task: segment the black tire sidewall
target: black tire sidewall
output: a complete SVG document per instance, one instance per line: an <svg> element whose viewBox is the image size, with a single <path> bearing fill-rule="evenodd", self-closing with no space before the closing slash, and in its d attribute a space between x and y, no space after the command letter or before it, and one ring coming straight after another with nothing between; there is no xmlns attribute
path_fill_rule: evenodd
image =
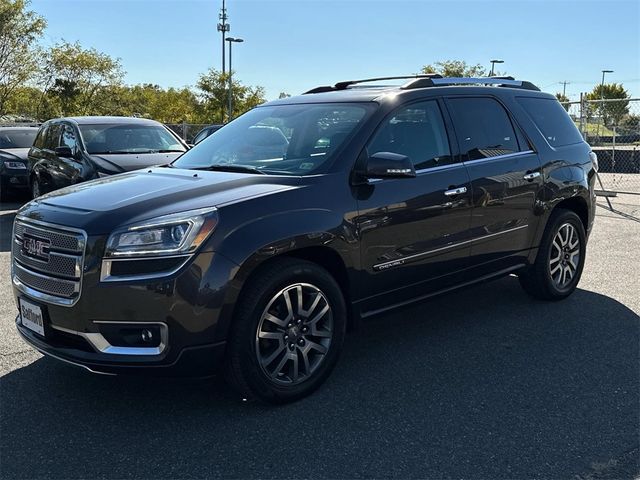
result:
<svg viewBox="0 0 640 480"><path fill-rule="evenodd" d="M337 283L324 269L309 262L300 262L283 267L277 274L266 277L258 275L249 287L252 291L248 294L250 303L236 319L234 339L236 343L239 366L243 376L252 392L261 399L275 403L295 400L311 393L328 377L336 363L340 354L346 330L346 320L347 312L343 295ZM259 364L255 348L255 336L261 316L268 303L277 292L295 283L309 283L320 289L326 297L332 310L334 332L329 349L323 362L310 378L297 385L287 386L276 384L268 379Z"/></svg>

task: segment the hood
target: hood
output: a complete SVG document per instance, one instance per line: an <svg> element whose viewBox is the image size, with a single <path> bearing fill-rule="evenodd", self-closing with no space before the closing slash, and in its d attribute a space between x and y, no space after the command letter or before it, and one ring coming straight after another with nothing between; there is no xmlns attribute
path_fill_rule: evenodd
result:
<svg viewBox="0 0 640 480"><path fill-rule="evenodd" d="M154 166L167 164L172 162L180 156L183 152L175 153L157 153L135 154L103 154L90 156L99 171L106 174L113 174L126 172Z"/></svg>
<svg viewBox="0 0 640 480"><path fill-rule="evenodd" d="M187 170L170 168L153 168L105 177L58 190L34 200L21 209L19 214L36 219L67 226L81 228L92 234L104 234L112 231L114 227L172 213L213 206L219 207L247 199L268 195L296 188L300 181L299 177Z"/></svg>
<svg viewBox="0 0 640 480"><path fill-rule="evenodd" d="M17 148L13 149L0 149L0 157L5 158L12 160L17 160L27 162L28 158L28 153L31 148Z"/></svg>

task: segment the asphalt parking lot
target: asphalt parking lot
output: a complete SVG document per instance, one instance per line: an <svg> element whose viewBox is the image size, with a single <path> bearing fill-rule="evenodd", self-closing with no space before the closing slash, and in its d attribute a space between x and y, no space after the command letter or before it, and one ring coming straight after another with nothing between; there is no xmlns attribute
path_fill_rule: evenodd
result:
<svg viewBox="0 0 640 480"><path fill-rule="evenodd" d="M580 290L562 303L545 303L532 300L522 292L516 279L511 277L432 300L427 303L370 320L361 331L348 337L343 357L331 378L316 394L295 404L277 408L242 401L226 390L222 381L109 377L93 375L42 356L25 345L14 331L15 306L10 293L8 248L14 205L4 205L0 214L0 474L3 478L197 478L207 477L252 478L312 477L317 478L411 477L430 478L633 478L640 474L639 434L640 430L640 223L599 208Z"/></svg>

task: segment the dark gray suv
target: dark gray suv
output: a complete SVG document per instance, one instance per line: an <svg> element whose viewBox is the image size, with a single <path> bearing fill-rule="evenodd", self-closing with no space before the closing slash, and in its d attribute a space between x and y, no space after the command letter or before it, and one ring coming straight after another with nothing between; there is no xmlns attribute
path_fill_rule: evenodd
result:
<svg viewBox="0 0 640 480"><path fill-rule="evenodd" d="M169 165L130 172L59 190L34 200L19 211L14 224L12 280L19 309L16 328L28 343L46 354L95 372L200 375L222 369L233 386L244 396L272 402L292 401L310 393L327 378L337 361L346 332L369 317L464 286L509 274L517 274L525 290L538 299L561 300L575 291L585 260L587 238L594 219L595 157L558 101L529 83L506 78L451 79L432 76L375 79L400 85L360 88L375 81L352 81L315 89L303 95L267 103L239 117Z"/></svg>

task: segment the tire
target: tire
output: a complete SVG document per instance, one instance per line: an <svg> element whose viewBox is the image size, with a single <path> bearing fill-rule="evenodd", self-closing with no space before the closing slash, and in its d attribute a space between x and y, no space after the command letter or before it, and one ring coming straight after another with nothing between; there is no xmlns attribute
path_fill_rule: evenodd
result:
<svg viewBox="0 0 640 480"><path fill-rule="evenodd" d="M42 192L39 182L36 176L34 175L31 179L31 193L32 199L34 199L42 195L45 192Z"/></svg>
<svg viewBox="0 0 640 480"><path fill-rule="evenodd" d="M295 401L308 395L318 388L328 377L338 360L345 337L347 314L344 298L336 281L326 270L311 262L289 258L283 258L271 262L251 277L241 295L229 338L225 363L225 375L228 381L243 398L255 398L270 403L285 403ZM299 308L299 294L302 298L302 309Z"/></svg>
<svg viewBox="0 0 640 480"><path fill-rule="evenodd" d="M577 214L572 211L563 209L558 209L552 212L546 227L534 264L519 276L520 283L526 292L537 299L555 301L564 299L573 293L579 282L585 262L586 246L586 236L583 224Z"/></svg>

